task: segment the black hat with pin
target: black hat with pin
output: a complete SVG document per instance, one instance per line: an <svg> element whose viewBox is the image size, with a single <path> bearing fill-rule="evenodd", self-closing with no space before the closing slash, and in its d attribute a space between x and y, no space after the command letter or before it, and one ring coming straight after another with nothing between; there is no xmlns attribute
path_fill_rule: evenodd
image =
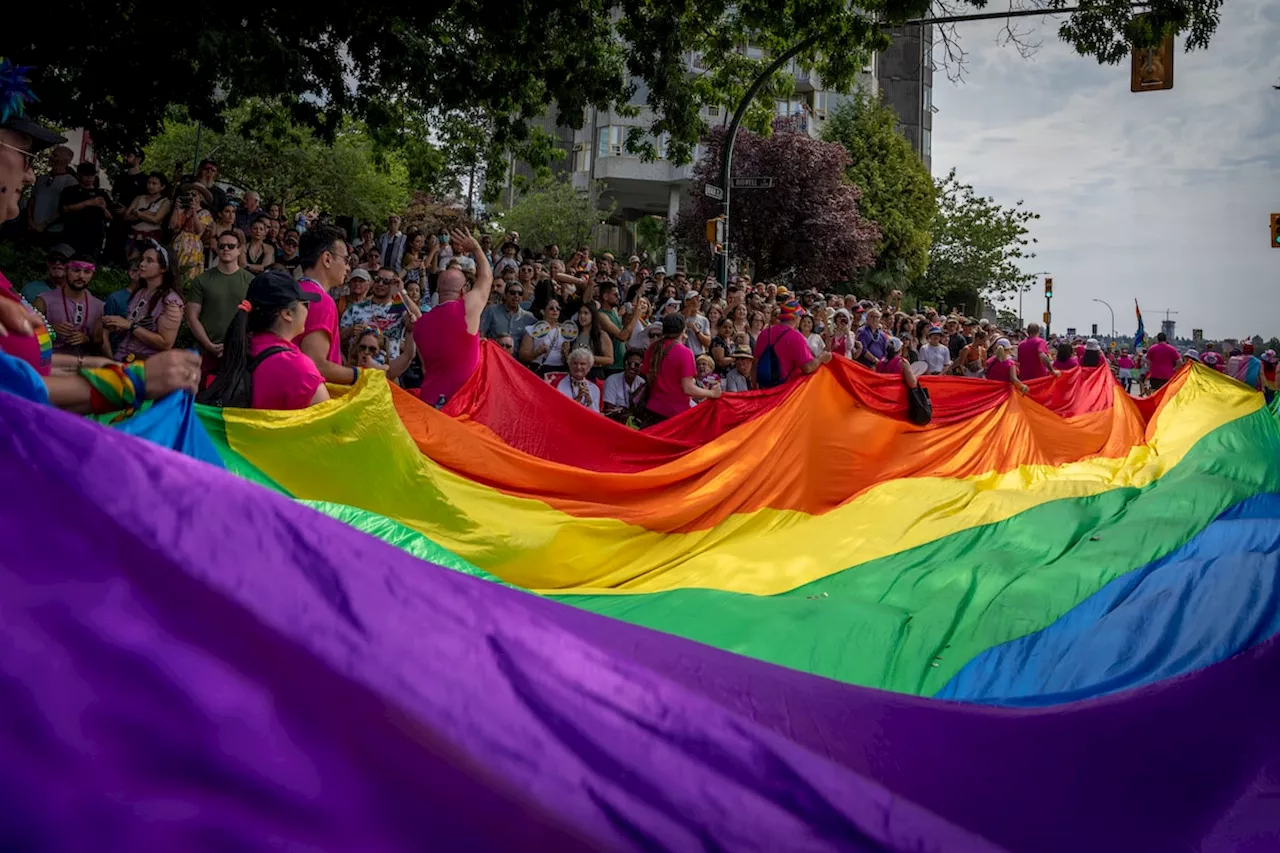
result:
<svg viewBox="0 0 1280 853"><path fill-rule="evenodd" d="M30 67L14 65L9 59L0 57L0 128L27 136L32 140L27 153L37 152L52 146L67 143L66 138L36 123L25 115L26 106L37 99L30 87L28 75Z"/></svg>
<svg viewBox="0 0 1280 853"><path fill-rule="evenodd" d="M251 305L272 308L283 308L299 301L313 303L320 300L320 294L303 291L297 281L289 274L280 270L268 270L255 277L250 284L246 294L246 299Z"/></svg>

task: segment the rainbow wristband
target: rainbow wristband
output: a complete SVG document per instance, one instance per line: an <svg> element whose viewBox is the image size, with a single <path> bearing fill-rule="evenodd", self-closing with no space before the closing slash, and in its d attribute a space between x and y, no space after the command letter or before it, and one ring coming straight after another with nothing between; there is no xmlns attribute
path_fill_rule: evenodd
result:
<svg viewBox="0 0 1280 853"><path fill-rule="evenodd" d="M144 362L136 362L126 365L115 364L100 368L81 369L78 374L87 381L91 388L91 411L96 414L123 411L128 414L136 410L146 398Z"/></svg>

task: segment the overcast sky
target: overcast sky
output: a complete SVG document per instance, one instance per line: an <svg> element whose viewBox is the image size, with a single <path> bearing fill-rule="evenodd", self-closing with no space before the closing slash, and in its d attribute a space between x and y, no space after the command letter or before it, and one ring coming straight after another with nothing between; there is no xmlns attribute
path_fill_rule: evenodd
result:
<svg viewBox="0 0 1280 853"><path fill-rule="evenodd" d="M952 85L940 68L935 77L932 153L934 175L944 175L952 167L979 192L1010 204L1021 197L1042 217L1034 226L1040 255L1024 265L1028 272L1051 270L1054 279L1053 330L1074 326L1086 333L1094 321L1105 334L1111 315L1091 298L1110 301L1120 333L1134 332L1134 298L1139 301L1149 330L1157 331L1165 309L1174 309L1180 337L1202 327L1208 338L1280 335L1280 249L1269 249L1269 213L1280 212L1280 92L1271 87L1280 82L1280 2L1276 0L1225 0L1221 25L1208 50L1186 55L1178 42L1173 91L1130 93L1128 64L1102 67L1058 41L1053 20L1026 19L1043 43L1037 55L1024 61L1015 49L994 44L999 25L974 22L961 29L963 47L969 52L965 82ZM1024 316L1038 318L1045 306L1040 285L1025 295Z"/></svg>

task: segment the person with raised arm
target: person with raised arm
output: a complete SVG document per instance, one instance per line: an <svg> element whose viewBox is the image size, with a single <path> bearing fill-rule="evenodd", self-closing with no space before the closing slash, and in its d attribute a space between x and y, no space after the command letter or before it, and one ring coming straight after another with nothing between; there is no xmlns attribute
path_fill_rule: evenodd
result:
<svg viewBox="0 0 1280 853"><path fill-rule="evenodd" d="M482 315L488 305L493 279L490 263L479 243L464 227L450 232L450 244L457 254L470 254L475 262L475 279L471 283L461 269L452 267L440 272L437 283L438 307L423 315L414 325L413 335L423 367L424 380L419 392L422 400L439 408L468 380L479 364L479 333Z"/></svg>

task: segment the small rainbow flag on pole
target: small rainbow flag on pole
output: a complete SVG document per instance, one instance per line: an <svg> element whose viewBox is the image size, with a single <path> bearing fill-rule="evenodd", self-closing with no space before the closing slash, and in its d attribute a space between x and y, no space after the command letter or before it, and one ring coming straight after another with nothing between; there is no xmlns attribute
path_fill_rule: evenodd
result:
<svg viewBox="0 0 1280 853"><path fill-rule="evenodd" d="M1134 346L1135 348L1143 345L1146 337L1144 323L1140 308L1137 300L1135 298L1135 309L1137 321L1137 330L1134 337Z"/></svg>

